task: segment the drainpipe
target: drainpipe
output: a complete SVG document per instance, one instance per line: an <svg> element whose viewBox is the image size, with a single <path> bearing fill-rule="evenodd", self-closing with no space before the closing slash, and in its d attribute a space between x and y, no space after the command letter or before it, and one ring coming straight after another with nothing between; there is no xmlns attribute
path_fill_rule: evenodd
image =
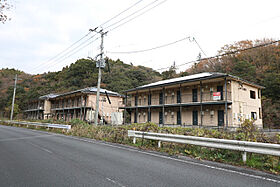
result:
<svg viewBox="0 0 280 187"><path fill-rule="evenodd" d="M203 111L202 102L202 93L203 95L202 90L202 82L200 79L200 110L201 124L200 125L202 128L203 124L203 120L202 109Z"/></svg>
<svg viewBox="0 0 280 187"><path fill-rule="evenodd" d="M226 130L228 127L228 113L227 108L228 104L227 101L228 103L227 98L227 79L225 75L225 107L226 121Z"/></svg>

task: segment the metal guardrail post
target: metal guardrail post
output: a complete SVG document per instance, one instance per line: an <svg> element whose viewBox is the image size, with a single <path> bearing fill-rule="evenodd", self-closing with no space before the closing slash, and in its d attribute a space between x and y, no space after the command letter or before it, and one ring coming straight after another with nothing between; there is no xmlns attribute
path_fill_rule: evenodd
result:
<svg viewBox="0 0 280 187"><path fill-rule="evenodd" d="M244 151L242 154L242 159L245 164L247 160L247 152Z"/></svg>
<svg viewBox="0 0 280 187"><path fill-rule="evenodd" d="M161 148L161 141L158 141L158 148Z"/></svg>

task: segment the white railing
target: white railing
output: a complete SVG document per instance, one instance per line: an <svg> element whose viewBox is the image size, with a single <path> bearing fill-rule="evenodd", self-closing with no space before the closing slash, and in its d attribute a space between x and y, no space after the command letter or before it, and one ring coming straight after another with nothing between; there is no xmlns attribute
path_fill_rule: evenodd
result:
<svg viewBox="0 0 280 187"><path fill-rule="evenodd" d="M53 128L66 129L67 131L71 129L71 125L56 124L44 123L34 122L18 121L2 120L0 120L0 122L8 123L10 124L14 124L27 125L28 128L29 125L34 126L39 126L49 128Z"/></svg>
<svg viewBox="0 0 280 187"><path fill-rule="evenodd" d="M133 141L134 145L136 142L136 138L140 138L154 140L158 140L158 147L161 147L161 141L166 142L178 143L195 145L199 146L215 148L233 150L240 151L242 152L242 156L243 162L246 162L246 154L247 152L254 153L263 154L267 155L280 156L280 144L263 143L233 140L210 138L192 136L188 136L171 134L156 133L148 132L136 131L128 130L128 135L129 137L133 137Z"/></svg>

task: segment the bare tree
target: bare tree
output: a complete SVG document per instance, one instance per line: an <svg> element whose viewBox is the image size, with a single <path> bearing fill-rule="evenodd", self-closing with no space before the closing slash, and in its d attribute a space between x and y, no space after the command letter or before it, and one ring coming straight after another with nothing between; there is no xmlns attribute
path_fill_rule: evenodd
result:
<svg viewBox="0 0 280 187"><path fill-rule="evenodd" d="M6 1L8 0L0 0L0 22L4 23L8 20L10 20L10 19L5 12L5 11L10 9L11 8L11 4Z"/></svg>

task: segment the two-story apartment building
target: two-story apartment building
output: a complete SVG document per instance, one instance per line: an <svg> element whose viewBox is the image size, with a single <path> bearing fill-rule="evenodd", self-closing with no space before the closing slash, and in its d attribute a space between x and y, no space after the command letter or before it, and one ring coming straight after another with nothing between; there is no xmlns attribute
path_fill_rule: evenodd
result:
<svg viewBox="0 0 280 187"><path fill-rule="evenodd" d="M84 120L90 122L94 122L96 100L96 96L97 88L93 87L88 87L90 88L86 88L60 94L50 94L43 96L39 97L39 99L33 101L28 105L28 109L24 111L26 118L33 119L46 119L53 118L58 120L62 120L69 121L73 119L79 119ZM123 96L115 92L110 91L105 89L100 89L99 114L99 119L101 119L105 122L110 123L121 124L123 119L122 112L124 110L119 108L123 106ZM106 95L107 92L108 98Z"/></svg>
<svg viewBox="0 0 280 187"><path fill-rule="evenodd" d="M29 102L27 108L28 109L24 111L24 114L25 118L32 119L47 119L51 117L52 116L51 114L50 107L51 109L50 103L51 105L50 100L52 98L54 98L59 95L56 94L50 94L42 96L37 99L30 101Z"/></svg>
<svg viewBox="0 0 280 187"><path fill-rule="evenodd" d="M211 126L238 127L246 119L254 119L256 124L259 128L263 127L262 119L261 96L261 90L263 87L231 75L220 73L200 73L193 75L160 81L132 89L126 91L126 104L125 108L131 115L131 123L136 123L153 122L157 124L176 124L183 125L206 126Z"/></svg>
<svg viewBox="0 0 280 187"><path fill-rule="evenodd" d="M93 87L82 89L74 91L61 94L56 97L51 99L51 110L55 119L62 119L66 121L69 121L76 118L87 121L92 122L94 121L95 108L96 102L96 96L97 88ZM99 115L100 119L102 119L106 122L110 123L115 122L116 118L121 121L117 123L122 123L122 115L122 110L119 109L119 107L123 106L123 96L115 92L110 91L105 89L100 89ZM110 104L106 94L106 92L109 97L111 104Z"/></svg>

